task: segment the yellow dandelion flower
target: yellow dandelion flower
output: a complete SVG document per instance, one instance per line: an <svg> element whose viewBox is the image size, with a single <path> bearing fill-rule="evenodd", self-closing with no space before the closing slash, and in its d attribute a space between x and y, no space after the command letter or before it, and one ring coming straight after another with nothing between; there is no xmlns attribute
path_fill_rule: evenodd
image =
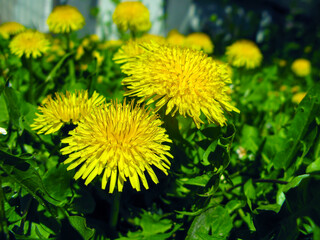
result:
<svg viewBox="0 0 320 240"><path fill-rule="evenodd" d="M87 115L91 113L93 108L99 106L104 102L105 98L94 92L90 99L88 95L88 91L76 91L74 94L67 91L65 96L63 93L55 93L55 99L50 95L44 100L42 105L38 107L40 114L36 113L37 117L34 122L31 126L33 130L36 130L38 134L50 134L56 132L65 124L76 124Z"/></svg>
<svg viewBox="0 0 320 240"><path fill-rule="evenodd" d="M158 179L151 166L153 165L162 171L167 175L170 167L170 163L167 157L173 158L169 152L170 146L163 144L172 142L162 127L162 121L152 112L138 105L134 106L134 102L128 103L123 103L113 102L100 108L94 109L92 115L87 115L85 119L79 123L78 127L69 133L71 136L61 141L69 145L61 150L63 155L69 155L68 159L63 163L67 164L71 163L66 170L70 170L81 166L73 178L78 179L86 179L85 184L88 184L97 176L103 173L101 186L104 190L109 181L109 193L113 193L116 185L119 192L123 190L124 183L128 178L133 188L139 191L141 190L140 183L147 189L149 188L145 174L146 170L153 181L158 184Z"/></svg>
<svg viewBox="0 0 320 240"><path fill-rule="evenodd" d="M43 33L38 32L29 30L30 31L23 32L15 36L10 42L9 47L11 52L21 58L24 54L26 58L30 58L30 55L32 58L36 58L40 56L44 53L48 51L50 43Z"/></svg>
<svg viewBox="0 0 320 240"><path fill-rule="evenodd" d="M78 47L76 52L75 59L78 60L84 55L85 51L83 46L82 45L78 45L80 46Z"/></svg>
<svg viewBox="0 0 320 240"><path fill-rule="evenodd" d="M145 34L140 38L134 39L136 40L131 39L118 50L115 54L113 58L113 59L116 63L121 64L127 61L128 58L134 57L143 53L144 49L139 46L143 43L149 43L154 42L160 44L164 44L166 43L166 39L164 37L156 35L150 34Z"/></svg>
<svg viewBox="0 0 320 240"><path fill-rule="evenodd" d="M134 96L141 97L140 102L148 100L147 104L156 102L156 112L167 104L165 115L170 113L173 117L177 111L186 118L186 115L192 117L197 127L200 128L200 124L204 123L200 118L201 112L207 117L209 122L213 122L222 126L227 121L223 114L223 110L240 112L230 104L231 100L227 93L228 88L226 84L231 83L230 77L225 66L217 63L211 58L201 51L169 45L160 45L153 42L140 46L145 49L144 53L132 58L127 59L127 63L121 66L122 71L129 76L122 81L122 84L126 85L129 90L124 94L127 96Z"/></svg>
<svg viewBox="0 0 320 240"><path fill-rule="evenodd" d="M285 91L289 88L288 87L287 85L281 85L280 87L280 91L284 92Z"/></svg>
<svg viewBox="0 0 320 240"><path fill-rule="evenodd" d="M189 34L186 38L184 44L187 48L188 47L198 50L203 50L204 52L209 54L213 53L214 46L210 38L207 34L198 32L194 33Z"/></svg>
<svg viewBox="0 0 320 240"><path fill-rule="evenodd" d="M100 40L98 35L94 34L91 34L89 37L90 41L94 42L98 42Z"/></svg>
<svg viewBox="0 0 320 240"><path fill-rule="evenodd" d="M88 68L88 64L80 64L80 68L82 71L86 71Z"/></svg>
<svg viewBox="0 0 320 240"><path fill-rule="evenodd" d="M1 36L6 39L8 39L11 35L15 35L19 33L24 31L25 29L25 28L22 24L15 22L7 22L0 25L0 36Z"/></svg>
<svg viewBox="0 0 320 240"><path fill-rule="evenodd" d="M233 70L231 66L229 64L218 59L214 59L214 61L215 61L219 64L225 65L225 66L230 77L232 80L233 74Z"/></svg>
<svg viewBox="0 0 320 240"><path fill-rule="evenodd" d="M301 102L306 95L308 93L304 92L299 92L301 93L295 93L297 94L293 95L292 100L293 103L298 104Z"/></svg>
<svg viewBox="0 0 320 240"><path fill-rule="evenodd" d="M144 50L138 45L140 44L139 41L131 39L119 49L118 50L114 55L113 59L116 63L121 64L126 62L128 58L134 57L144 52Z"/></svg>
<svg viewBox="0 0 320 240"><path fill-rule="evenodd" d="M84 38L81 44L83 47L88 48L90 45L90 40L88 38Z"/></svg>
<svg viewBox="0 0 320 240"><path fill-rule="evenodd" d="M97 51L93 51L92 56L96 59L98 67L99 65L100 67L102 63L104 59L104 57Z"/></svg>
<svg viewBox="0 0 320 240"><path fill-rule="evenodd" d="M104 76L100 75L97 77L97 83L101 84L103 81L104 80Z"/></svg>
<svg viewBox="0 0 320 240"><path fill-rule="evenodd" d="M278 64L280 67L285 67L287 65L287 61L283 59L279 59Z"/></svg>
<svg viewBox="0 0 320 240"><path fill-rule="evenodd" d="M102 50L109 49L115 49L120 47L123 43L123 41L121 40L109 40L107 41L106 41L98 45L98 49Z"/></svg>
<svg viewBox="0 0 320 240"><path fill-rule="evenodd" d="M142 43L143 42L149 42L153 41L160 44L165 44L167 39L162 36L157 35L153 34L145 34L143 35L139 38L137 40Z"/></svg>
<svg viewBox="0 0 320 240"><path fill-rule="evenodd" d="M300 77L304 77L308 76L311 72L311 65L310 61L306 59L300 58L301 59L297 59L292 63L291 68L294 73L295 74Z"/></svg>
<svg viewBox="0 0 320 240"><path fill-rule="evenodd" d="M186 38L183 34L181 34L176 30L174 29L172 30L168 33L167 40L168 43L174 45L183 46L185 41L185 37Z"/></svg>
<svg viewBox="0 0 320 240"><path fill-rule="evenodd" d="M262 54L257 46L254 42L247 40L240 40L227 47L227 49L226 54L229 62L232 66L239 67L244 67L247 69L252 69L257 67L260 66L263 57Z"/></svg>
<svg viewBox="0 0 320 240"><path fill-rule="evenodd" d="M127 31L128 29L135 32L138 31L138 32L147 31L151 28L150 16L149 11L141 2L121 2L116 7L112 17L113 21L117 26L119 30L123 31Z"/></svg>
<svg viewBox="0 0 320 240"><path fill-rule="evenodd" d="M76 31L82 28L85 24L85 20L83 16L78 10L78 9L72 6L66 5L62 5L60 6L56 6L48 17L47 22L50 31L54 33L68 33L72 31Z"/></svg>
<svg viewBox="0 0 320 240"><path fill-rule="evenodd" d="M292 87L291 90L292 93L298 93L296 92L300 91L300 86L296 85Z"/></svg>

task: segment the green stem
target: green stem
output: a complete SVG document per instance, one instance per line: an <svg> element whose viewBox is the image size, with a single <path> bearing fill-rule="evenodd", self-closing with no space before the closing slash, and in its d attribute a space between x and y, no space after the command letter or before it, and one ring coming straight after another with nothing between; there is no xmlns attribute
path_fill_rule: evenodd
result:
<svg viewBox="0 0 320 240"><path fill-rule="evenodd" d="M318 134L318 136L315 142L316 142L315 146L314 157L315 160L319 158L320 152L320 134ZM318 131L320 130L318 127Z"/></svg>
<svg viewBox="0 0 320 240"><path fill-rule="evenodd" d="M110 220L109 225L110 223L110 229L114 232L115 232L118 220L119 215L120 203L121 193L117 191L116 191L113 196L111 209L110 216Z"/></svg>
<svg viewBox="0 0 320 240"><path fill-rule="evenodd" d="M70 79L70 84L73 85L76 83L75 72L75 68L73 60L73 58L71 58L68 60L68 64ZM70 34L68 33L65 34L66 41L67 47L66 45L67 53L70 54L71 54L70 43L71 42L70 38Z"/></svg>
<svg viewBox="0 0 320 240"><path fill-rule="evenodd" d="M71 85L74 85L76 82L75 72L75 68L74 63L72 58L71 57L68 61L69 73L70 77L70 81Z"/></svg>
<svg viewBox="0 0 320 240"><path fill-rule="evenodd" d="M67 53L70 53L70 34L68 33L65 34L66 40L66 44L67 46L66 45Z"/></svg>
<svg viewBox="0 0 320 240"><path fill-rule="evenodd" d="M136 39L136 33L134 31L130 30L130 35L133 40Z"/></svg>
<svg viewBox="0 0 320 240"><path fill-rule="evenodd" d="M35 104L34 93L35 88L36 88L35 84L33 71L32 66L32 58L28 58L30 59L25 59L27 69L29 73L29 87L27 95L27 99L30 103Z"/></svg>

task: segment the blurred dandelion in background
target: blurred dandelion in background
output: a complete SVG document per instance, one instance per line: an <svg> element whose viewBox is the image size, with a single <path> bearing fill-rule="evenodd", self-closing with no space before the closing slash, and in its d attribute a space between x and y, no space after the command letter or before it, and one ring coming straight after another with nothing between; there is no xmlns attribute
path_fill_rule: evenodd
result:
<svg viewBox="0 0 320 240"><path fill-rule="evenodd" d="M306 59L300 58L301 59L297 59L292 63L291 68L295 75L297 75L299 77L305 77L309 75L310 75L311 71L311 65L310 61Z"/></svg>
<svg viewBox="0 0 320 240"><path fill-rule="evenodd" d="M183 34L179 33L176 29L172 29L174 30L169 31L167 38L167 42L170 44L174 45L183 46L185 41L185 37L186 38Z"/></svg>
<svg viewBox="0 0 320 240"><path fill-rule="evenodd" d="M159 44L166 44L167 42L165 38L161 36L150 34L144 34L141 38L131 39L124 44L115 54L113 58L113 59L116 63L121 64L127 61L129 58L134 57L143 53L145 49L140 46L143 43L148 43L155 42Z"/></svg>
<svg viewBox="0 0 320 240"><path fill-rule="evenodd" d="M195 32L190 34L186 37L184 45L187 47L189 47L198 50L202 50L206 53L209 54L213 53L214 47L214 46L210 38L207 34L199 32Z"/></svg>
<svg viewBox="0 0 320 240"><path fill-rule="evenodd" d="M255 43L249 40L239 40L227 47L226 54L228 60L231 65L237 67L243 67L247 69L252 69L260 66L262 61L263 56L258 47Z"/></svg>
<svg viewBox="0 0 320 240"><path fill-rule="evenodd" d="M26 29L22 24L15 22L6 22L0 25L0 36L1 36L6 39L8 39L10 36L15 35L19 33L24 31Z"/></svg>
<svg viewBox="0 0 320 240"><path fill-rule="evenodd" d="M78 9L72 6L66 5L62 5L60 6L56 6L48 17L47 22L50 31L54 33L67 33L81 29L85 24L85 20L83 16L78 10Z"/></svg>
<svg viewBox="0 0 320 240"><path fill-rule="evenodd" d="M115 10L112 17L113 21L117 26L120 31L127 31L128 29L133 32L141 32L148 31L151 27L150 17L149 10L140 2L135 1L133 2L123 2L119 3L115 9Z"/></svg>
<svg viewBox="0 0 320 240"><path fill-rule="evenodd" d="M307 93L305 92L300 92L295 94L294 94L292 98L292 102L296 104L298 104L303 100Z"/></svg>
<svg viewBox="0 0 320 240"><path fill-rule="evenodd" d="M43 33L37 32L39 31L28 30L17 35L12 39L9 45L10 51L14 54L21 58L23 55L27 58L35 58L39 57L44 53L48 51L50 47L50 43Z"/></svg>

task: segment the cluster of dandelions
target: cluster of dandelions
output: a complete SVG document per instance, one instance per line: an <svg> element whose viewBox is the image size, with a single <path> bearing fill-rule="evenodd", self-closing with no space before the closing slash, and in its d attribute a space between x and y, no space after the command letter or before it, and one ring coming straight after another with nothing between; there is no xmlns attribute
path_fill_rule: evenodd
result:
<svg viewBox="0 0 320 240"><path fill-rule="evenodd" d="M48 52L50 48L50 42L46 36L42 33L34 30L27 29L22 25L15 22L10 22L0 25L0 35L7 40L10 36L14 36L9 45L10 50L12 54L16 55L20 58L23 56L27 58L37 58ZM56 33L67 33L81 29L85 24L85 20L81 13L74 7L66 5L54 7L54 9L47 19L47 23L51 32Z"/></svg>
<svg viewBox="0 0 320 240"><path fill-rule="evenodd" d="M173 117L178 114L192 118L197 128L201 127L206 121L222 127L226 122L225 112L240 112L230 103L231 99L228 93L228 84L232 83L226 65L209 57L205 52L212 53L214 47L209 37L198 33L185 38L183 46L169 43L164 38L147 35L138 40L132 40L121 48L114 58L116 62L122 64L121 69L128 76L121 82L128 89L124 96L139 97L138 101L121 102L115 101L107 103L103 97L94 92L90 98L87 91L56 93L54 97L49 96L43 101L32 127L40 134L51 134L57 132L66 124L76 125L75 129L69 132L69 136L60 141L68 146L61 148L62 155L69 155L65 162L68 166L67 170L76 169L75 179L83 178L86 185L93 181L96 177L102 175L101 186L104 190L109 182L109 192L122 191L125 182L129 179L132 187L140 192L142 184L147 190L149 187L145 173L147 172L153 182L158 183L158 178L151 167L155 167L167 174L171 164L168 158L174 158L170 153L170 146L171 140L162 125L163 123L156 112L165 107L165 114ZM113 19L121 30L140 31L145 31L151 27L148 10L140 2L120 3L114 12ZM55 9L49 17L47 22L52 32L61 33L77 30L84 25L84 21L76 11L68 6ZM155 109L147 108L143 103L147 105L155 103ZM140 17L136 16L137 12L141 13Z"/></svg>
<svg viewBox="0 0 320 240"><path fill-rule="evenodd" d="M38 108L39 112L31 127L40 133L50 134L59 131L64 125L69 124L77 125L75 129L68 133L71 135L61 141L69 146L67 146L61 149L62 154L69 155L64 164L70 164L67 169L69 170L79 167L75 176L75 179L81 178L86 179L85 184L89 184L95 177L103 173L102 182L102 188L105 189L109 181L109 192L112 193L117 185L117 190L121 192L123 188L124 182L128 179L135 190L140 191L140 180L145 188L148 189L148 185L145 173L147 171L153 181L158 184L158 180L152 168L154 166L160 169L166 174L170 166L170 162L167 157L173 158L169 152L171 146L164 144L171 142L164 128L162 126L162 122L154 112L132 101L127 104L125 100L123 104L116 102L106 103L104 97L96 93L89 97L87 91L77 91L74 93L56 93L54 97L48 96Z"/></svg>

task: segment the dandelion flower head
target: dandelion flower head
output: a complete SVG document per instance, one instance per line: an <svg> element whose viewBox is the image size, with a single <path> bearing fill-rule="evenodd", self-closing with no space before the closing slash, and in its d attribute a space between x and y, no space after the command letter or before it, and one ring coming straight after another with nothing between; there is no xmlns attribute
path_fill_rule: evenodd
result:
<svg viewBox="0 0 320 240"><path fill-rule="evenodd" d="M15 22L6 22L0 25L0 37L1 35L4 39L8 39L11 35L15 35L19 33L24 31L25 29L25 28L22 24Z"/></svg>
<svg viewBox="0 0 320 240"><path fill-rule="evenodd" d="M207 34L198 32L194 33L192 33L187 36L185 40L185 46L199 50L203 50L204 52L209 54L213 53L214 46L210 38Z"/></svg>
<svg viewBox="0 0 320 240"><path fill-rule="evenodd" d="M92 54L92 55L95 59L97 62L97 66L101 66L101 64L102 64L104 60L104 56L101 55L101 53L95 50L94 50Z"/></svg>
<svg viewBox="0 0 320 240"><path fill-rule="evenodd" d="M231 79L233 75L233 70L231 66L229 64L218 59L214 59L215 62L220 65L224 65L225 66L230 77Z"/></svg>
<svg viewBox="0 0 320 240"><path fill-rule="evenodd" d="M44 34L37 31L28 30L17 35L11 40L9 46L11 53L17 55L20 59L23 55L27 58L36 58L47 52L49 49L50 43L48 39L46 38Z"/></svg>
<svg viewBox="0 0 320 240"><path fill-rule="evenodd" d="M169 152L170 146L163 144L171 142L162 126L162 121L153 112L137 105L134 106L134 102L128 103L124 100L123 104L116 102L94 109L93 114L86 116L84 120L79 123L78 127L69 133L71 136L61 141L69 145L60 150L64 156L69 154L68 160L65 160L65 164L70 164L67 169L70 170L75 168L81 166L75 175L74 179L86 179L85 184L89 184L95 177L103 173L102 180L102 189L105 189L109 181L109 193L113 193L116 185L119 192L123 190L124 183L128 178L133 188L139 191L141 190L140 183L147 189L149 188L145 173L147 171L154 183L158 183L158 179L151 166L155 166L167 175L167 171L170 167L170 163L167 157L173 158Z"/></svg>
<svg viewBox="0 0 320 240"><path fill-rule="evenodd" d="M91 42L99 42L100 40L99 36L96 34L93 34L89 35L89 38Z"/></svg>
<svg viewBox="0 0 320 240"><path fill-rule="evenodd" d="M122 46L123 45L123 41L119 39L120 40L109 40L99 44L98 47L98 49L102 50L109 49L116 49Z"/></svg>
<svg viewBox="0 0 320 240"><path fill-rule="evenodd" d="M168 34L167 39L167 41L168 43L174 45L183 46L185 41L185 37L186 38L183 34L179 33L176 29L171 30Z"/></svg>
<svg viewBox="0 0 320 240"><path fill-rule="evenodd" d="M125 93L126 96L134 96L142 98L138 102L143 102L148 100L147 104L156 102L155 112L166 105L166 114L170 113L173 117L177 111L184 117L188 116L192 118L199 129L202 122L200 116L202 112L207 118L209 123L212 122L222 126L226 121L222 110L240 112L230 104L231 100L227 93L228 89L227 84L232 83L225 65L219 64L205 54L201 51L169 45L160 45L153 42L148 44L146 43L141 46L145 49L144 53L132 58L129 58L125 64L121 66L122 71L129 76L121 81L130 90Z"/></svg>
<svg viewBox="0 0 320 240"><path fill-rule="evenodd" d="M279 59L278 61L278 65L283 68L284 67L287 65L287 61L283 59Z"/></svg>
<svg viewBox="0 0 320 240"><path fill-rule="evenodd" d="M148 34L148 33L143 35L137 40L140 42L149 42L153 41L160 44L164 44L166 43L166 39L162 36L153 34Z"/></svg>
<svg viewBox="0 0 320 240"><path fill-rule="evenodd" d="M226 54L229 62L232 66L239 67L244 67L247 69L252 69L257 67L261 64L263 56L258 47L255 43L249 40L240 40L227 47L227 49Z"/></svg>
<svg viewBox="0 0 320 240"><path fill-rule="evenodd" d="M72 6L66 5L61 5L55 7L49 16L47 20L47 23L49 27L49 30L54 33L68 33L72 31L76 31L82 28L85 24L85 20L83 16L78 10L78 9Z"/></svg>
<svg viewBox="0 0 320 240"><path fill-rule="evenodd" d="M150 16L149 11L142 3L137 1L132 1L134 2L123 2L119 3L115 9L115 10L112 17L113 21L117 26L119 30L123 31L127 31L129 29L130 31L137 32L141 32L148 31L151 27Z"/></svg>
<svg viewBox="0 0 320 240"><path fill-rule="evenodd" d="M300 86L298 85L293 86L291 87L291 91L292 93L296 93L300 91Z"/></svg>
<svg viewBox="0 0 320 240"><path fill-rule="evenodd" d="M36 113L37 117L34 122L31 126L33 130L36 130L38 134L50 134L59 131L61 127L65 124L78 124L80 120L84 118L87 115L92 113L92 109L100 105L105 101L104 97L99 95L95 91L90 99L88 95L88 91L82 91L77 91L74 93L67 91L65 95L62 93L56 93L54 98L50 95L43 101L42 105L38 107L40 113Z"/></svg>
<svg viewBox="0 0 320 240"><path fill-rule="evenodd" d="M131 39L118 50L115 54L113 58L113 59L116 63L121 64L127 61L128 58L134 57L143 53L145 49L140 46L143 43L148 43L155 42L159 44L164 44L166 43L166 39L164 37L156 35L150 34L145 34L141 37L136 39Z"/></svg>
<svg viewBox="0 0 320 240"><path fill-rule="evenodd" d="M303 99L305 97L307 93L305 92L301 92L294 94L292 98L292 102L296 104L299 104Z"/></svg>
<svg viewBox="0 0 320 240"><path fill-rule="evenodd" d="M311 65L310 61L306 59L300 58L301 59L297 59L292 63L291 68L294 73L295 74L299 77L304 77L308 76L311 72Z"/></svg>

